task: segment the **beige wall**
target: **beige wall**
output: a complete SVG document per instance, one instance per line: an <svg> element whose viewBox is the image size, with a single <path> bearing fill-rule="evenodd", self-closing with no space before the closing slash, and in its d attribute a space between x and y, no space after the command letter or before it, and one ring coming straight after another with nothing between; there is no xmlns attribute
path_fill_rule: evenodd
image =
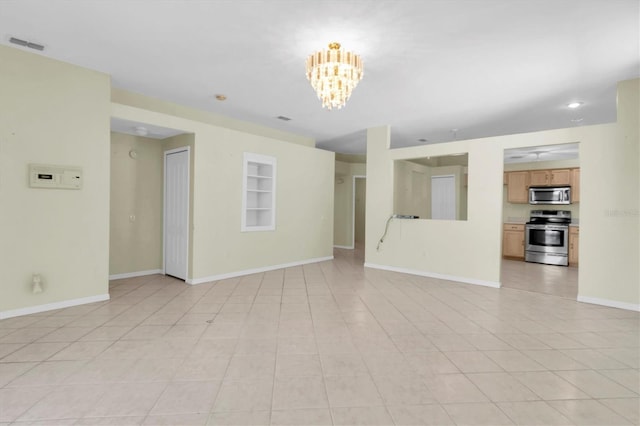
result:
<svg viewBox="0 0 640 426"><path fill-rule="evenodd" d="M371 265L406 270L421 274L443 276L486 285L497 285L500 280L501 226L503 210L503 150L509 148L580 142L581 175L580 230L580 258L579 299L634 309L640 309L638 260L639 255L638 226L639 186L638 121L638 79L618 85L618 124L581 127L389 150L389 127L369 128L367 148L367 230L366 263ZM384 231L385 222L393 208L393 160L450 154L469 151L468 221L392 220L388 234L378 252L375 246Z"/></svg>
<svg viewBox="0 0 640 426"><path fill-rule="evenodd" d="M109 142L110 81L107 75L0 45L0 215L0 257L1 261L0 310L5 315L24 313L39 306L79 299L94 300L108 298L109 198ZM80 166L83 170L83 187L79 190L40 189L29 188L27 184L27 167L29 163ZM30 284L33 272L42 274L44 293L32 294Z"/></svg>
<svg viewBox="0 0 640 426"><path fill-rule="evenodd" d="M335 168L334 197L334 237L333 244L338 247L347 248L353 248L353 235L354 237L353 222L354 209L353 202L353 176L366 176L366 164L362 163L355 163L340 161L335 161Z"/></svg>
<svg viewBox="0 0 640 426"><path fill-rule="evenodd" d="M112 115L124 119L184 130L194 134L192 156L192 190L190 267L188 282L197 282L256 269L332 256L334 153L203 122L198 114L192 119L179 117L148 109L154 107L154 102L146 100L143 107L112 102ZM276 230L263 232L240 232L243 151L274 156L277 160L276 205Z"/></svg>
<svg viewBox="0 0 640 426"><path fill-rule="evenodd" d="M584 300L601 299L618 301L638 306L640 302L640 273L638 259L640 255L640 156L639 152L640 108L640 78L619 83L617 100L618 104L617 124L613 129L613 134L609 133L580 146L581 173L580 234L580 268L579 297Z"/></svg>
<svg viewBox="0 0 640 426"><path fill-rule="evenodd" d="M159 140L111 132L111 174L109 274L113 275L162 270L163 166L163 142ZM130 155L131 150L137 154L134 159Z"/></svg>

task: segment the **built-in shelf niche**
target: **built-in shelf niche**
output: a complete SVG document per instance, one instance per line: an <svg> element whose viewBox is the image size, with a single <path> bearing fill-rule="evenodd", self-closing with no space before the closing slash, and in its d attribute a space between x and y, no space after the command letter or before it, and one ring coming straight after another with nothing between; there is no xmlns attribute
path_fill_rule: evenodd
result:
<svg viewBox="0 0 640 426"><path fill-rule="evenodd" d="M275 229L275 193L276 171L276 159L273 157L250 153L244 153L243 182L243 194L242 217L241 231L266 231Z"/></svg>

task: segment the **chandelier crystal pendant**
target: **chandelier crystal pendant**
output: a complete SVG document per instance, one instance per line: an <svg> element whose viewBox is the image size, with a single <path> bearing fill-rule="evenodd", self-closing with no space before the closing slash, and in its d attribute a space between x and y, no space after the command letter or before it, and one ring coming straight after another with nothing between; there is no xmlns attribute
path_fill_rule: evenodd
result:
<svg viewBox="0 0 640 426"><path fill-rule="evenodd" d="M309 56L306 61L306 70L307 78L316 92L318 97L322 102L322 106L330 110L334 108L341 109L350 97L352 92L363 77L363 64L360 56L350 52L345 52L341 47L340 43L333 42L328 45L329 49L317 52Z"/></svg>

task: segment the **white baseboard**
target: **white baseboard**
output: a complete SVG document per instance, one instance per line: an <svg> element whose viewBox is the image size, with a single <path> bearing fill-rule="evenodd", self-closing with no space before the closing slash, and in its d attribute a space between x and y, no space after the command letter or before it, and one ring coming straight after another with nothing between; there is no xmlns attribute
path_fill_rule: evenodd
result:
<svg viewBox="0 0 640 426"><path fill-rule="evenodd" d="M496 288L501 288L501 283L499 282L487 281L455 276L441 274L424 271L403 268L385 265L381 265L366 263L363 265L366 267L414 275L446 280L489 287Z"/></svg>
<svg viewBox="0 0 640 426"><path fill-rule="evenodd" d="M110 298L109 294L103 294L101 295L91 296L82 298L74 299L34 306L12 310L0 312L0 320L20 316L43 312L81 305L98 302L109 300Z"/></svg>
<svg viewBox="0 0 640 426"><path fill-rule="evenodd" d="M142 276L158 274L162 274L164 272L160 269L155 269L153 270L139 271L135 272L109 275L109 280L113 280L129 278L138 277Z"/></svg>
<svg viewBox="0 0 640 426"><path fill-rule="evenodd" d="M334 248L345 249L354 249L354 246L348 246L338 245L334 245Z"/></svg>
<svg viewBox="0 0 640 426"><path fill-rule="evenodd" d="M192 285L215 281L247 275L291 267L320 262L325 261L332 260L334 256L327 256L329 257L315 258L283 264L269 266L233 272L211 276L193 279L187 279L185 283Z"/></svg>
<svg viewBox="0 0 640 426"><path fill-rule="evenodd" d="M640 312L640 304L634 304L605 299L595 298L591 297L587 297L578 295L577 300L580 302L592 304L604 306Z"/></svg>

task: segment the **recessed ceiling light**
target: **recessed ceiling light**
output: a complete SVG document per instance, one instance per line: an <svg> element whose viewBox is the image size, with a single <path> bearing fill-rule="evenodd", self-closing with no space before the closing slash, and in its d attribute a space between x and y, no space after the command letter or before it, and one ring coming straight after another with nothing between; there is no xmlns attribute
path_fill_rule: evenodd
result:
<svg viewBox="0 0 640 426"><path fill-rule="evenodd" d="M572 102L568 104L567 107L573 109L580 107L582 104L582 102Z"/></svg>
<svg viewBox="0 0 640 426"><path fill-rule="evenodd" d="M224 95L222 94L219 94L215 95L215 98L219 101L224 101L228 98Z"/></svg>

